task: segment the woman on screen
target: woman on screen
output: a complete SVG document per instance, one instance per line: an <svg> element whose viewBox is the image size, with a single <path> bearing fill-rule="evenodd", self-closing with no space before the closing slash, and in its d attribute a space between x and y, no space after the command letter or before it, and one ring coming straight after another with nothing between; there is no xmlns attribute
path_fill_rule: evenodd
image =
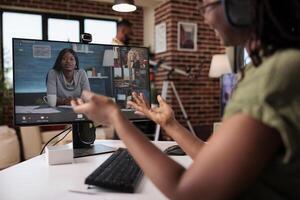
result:
<svg viewBox="0 0 300 200"><path fill-rule="evenodd" d="M140 68L140 58L138 50L137 50L133 48L128 52L127 59L127 66L130 68L136 69Z"/></svg>
<svg viewBox="0 0 300 200"><path fill-rule="evenodd" d="M74 50L69 48L64 48L66 49L61 50L52 69L48 72L46 81L47 85L47 96L53 95L57 95L57 100L56 105L70 105L70 101L75 98L79 98L83 90L90 90L89 82L85 70L79 68L79 63L78 58Z"/></svg>
<svg viewBox="0 0 300 200"><path fill-rule="evenodd" d="M245 47L251 57L252 63L241 69L241 78L225 109L222 124L206 143L191 134L176 121L172 108L158 95L159 108L150 110L145 103L142 95L134 94L131 104L137 111L142 112L161 126L182 148L193 160L192 164L186 168L182 166L156 148L150 141L125 118L113 101L106 97L83 91L83 99L71 102L75 111L84 114L91 119L99 123L111 123L135 160L156 186L170 199L203 199L208 200L223 199L264 200L268 199L277 200L287 199L292 200L300 200L300 122L300 19L299 15L300 5L299 0L282 1L266 0L202 0L199 8L206 22L214 29L224 45L240 45Z"/></svg>

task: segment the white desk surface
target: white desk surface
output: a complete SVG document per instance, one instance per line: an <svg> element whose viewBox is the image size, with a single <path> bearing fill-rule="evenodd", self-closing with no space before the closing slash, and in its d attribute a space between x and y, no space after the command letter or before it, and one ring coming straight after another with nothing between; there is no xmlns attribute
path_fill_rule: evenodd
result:
<svg viewBox="0 0 300 200"><path fill-rule="evenodd" d="M74 159L73 164L55 165L48 165L44 155L38 156L13 166L4 170L0 171L0 200L56 200L60 199L65 200L74 200L79 199L90 200L94 199L109 200L132 199L154 200L159 199L167 199L152 183L145 175L139 184L135 193L131 194L114 192L101 189L87 189L87 185L84 184L84 179L112 154L110 152L109 154L105 154ZM192 161L189 156L171 156L174 160L186 167L190 165ZM123 143L118 140L102 140L95 142L114 147L124 147ZM166 142L161 141L157 142L153 142L161 149L165 149L167 147L175 144L175 142Z"/></svg>

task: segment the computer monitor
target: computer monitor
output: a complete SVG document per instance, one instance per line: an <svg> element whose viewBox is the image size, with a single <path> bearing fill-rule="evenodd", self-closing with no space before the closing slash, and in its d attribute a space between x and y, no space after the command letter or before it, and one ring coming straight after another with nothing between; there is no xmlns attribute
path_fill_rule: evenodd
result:
<svg viewBox="0 0 300 200"><path fill-rule="evenodd" d="M83 89L91 90L96 93L111 97L118 105L128 119L136 120L144 117L134 114L134 110L128 108L126 102L132 98L130 94L134 91L143 93L146 99L150 100L149 61L149 52L147 48L142 47L109 45L97 44L87 44L72 42L50 41L13 38L13 65L14 95L14 119L15 125L23 126L32 125L67 124L73 124L73 140L75 131L83 127L77 127L74 131L74 126L89 120L82 114L78 114L74 113L72 108L69 104L69 99L79 97Z"/></svg>

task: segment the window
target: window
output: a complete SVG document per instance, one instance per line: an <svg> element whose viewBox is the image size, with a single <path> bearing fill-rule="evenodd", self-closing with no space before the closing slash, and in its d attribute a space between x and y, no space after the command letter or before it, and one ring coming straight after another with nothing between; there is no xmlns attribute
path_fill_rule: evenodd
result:
<svg viewBox="0 0 300 200"><path fill-rule="evenodd" d="M85 19L84 22L84 32L92 34L92 43L111 44L112 39L116 34L116 23L115 21L101 20Z"/></svg>
<svg viewBox="0 0 300 200"><path fill-rule="evenodd" d="M42 16L34 14L28 14L9 12L3 12L2 18L3 30L3 53L4 73L4 77L7 84L10 89L12 86L12 67L13 63L12 58L12 38L21 38L38 39L42 39Z"/></svg>
<svg viewBox="0 0 300 200"><path fill-rule="evenodd" d="M49 40L66 41L75 42L79 42L79 37L80 33L79 26L79 20L73 20L61 19L49 18L48 21L48 38Z"/></svg>
<svg viewBox="0 0 300 200"><path fill-rule="evenodd" d="M51 16L53 15L30 13L23 13L7 11L0 11L2 15L2 26L0 30L3 36L0 40L3 41L3 52L2 56L4 65L4 77L8 87L12 88L12 68L13 64L12 57L12 38L44 39L62 41L79 42L81 33L83 32L91 33L93 38L93 43L111 44L112 39L116 34L116 21L112 20L86 19L82 17L76 17L60 15Z"/></svg>

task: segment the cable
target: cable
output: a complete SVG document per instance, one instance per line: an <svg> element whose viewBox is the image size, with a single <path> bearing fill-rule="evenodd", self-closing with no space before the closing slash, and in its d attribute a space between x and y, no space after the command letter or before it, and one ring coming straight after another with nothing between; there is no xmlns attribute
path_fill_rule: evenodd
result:
<svg viewBox="0 0 300 200"><path fill-rule="evenodd" d="M63 140L71 131L70 129L62 138L52 145L53 146L57 145L57 144Z"/></svg>
<svg viewBox="0 0 300 200"><path fill-rule="evenodd" d="M42 154L46 146L54 139L68 130L72 128L70 127L67 128L58 134L53 137L45 144L40 153L40 156Z"/></svg>

